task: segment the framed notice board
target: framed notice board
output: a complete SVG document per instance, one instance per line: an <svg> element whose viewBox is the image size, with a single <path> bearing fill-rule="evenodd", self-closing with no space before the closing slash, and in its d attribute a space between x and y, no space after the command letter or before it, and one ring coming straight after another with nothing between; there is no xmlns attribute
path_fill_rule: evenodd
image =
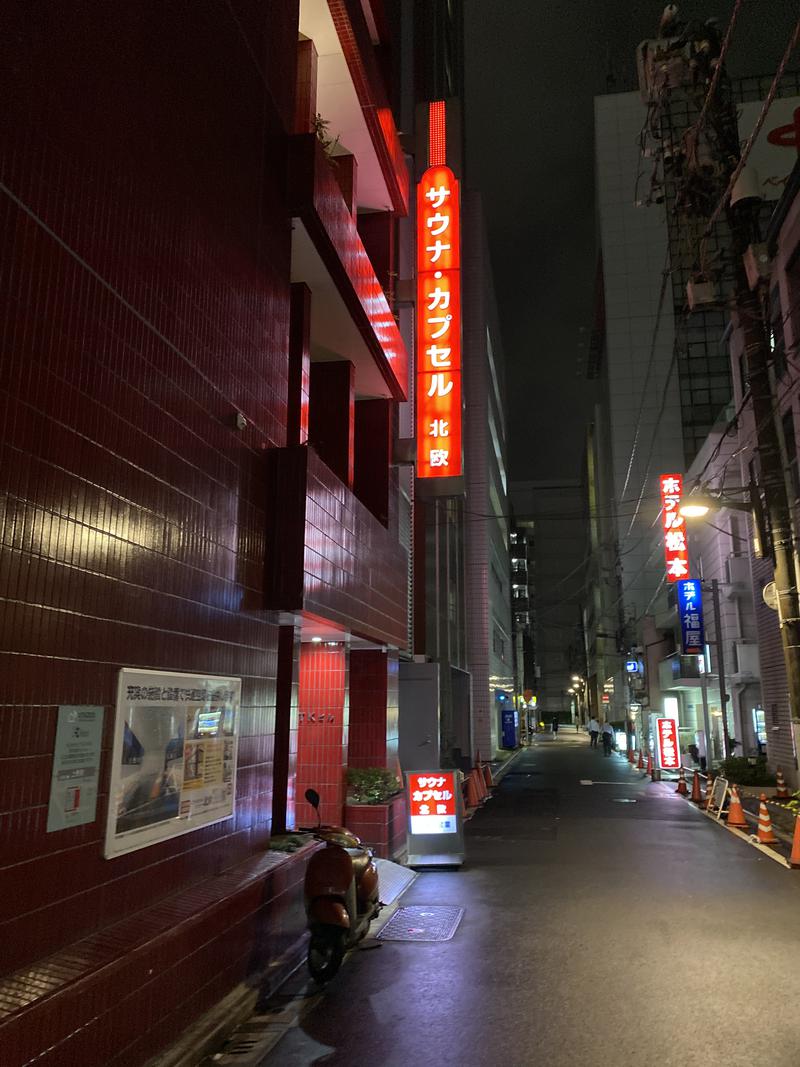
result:
<svg viewBox="0 0 800 1067"><path fill-rule="evenodd" d="M238 727L241 687L241 679L163 672L122 669L119 677L105 850L106 859L118 856L232 817L235 805Z"/></svg>

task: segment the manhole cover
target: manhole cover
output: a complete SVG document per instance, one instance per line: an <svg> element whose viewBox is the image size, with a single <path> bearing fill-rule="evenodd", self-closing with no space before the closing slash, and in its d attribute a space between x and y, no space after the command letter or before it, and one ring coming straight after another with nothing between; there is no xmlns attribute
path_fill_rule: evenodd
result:
<svg viewBox="0 0 800 1067"><path fill-rule="evenodd" d="M377 935L378 940L435 942L448 940L452 938L463 916L463 909L455 906L432 906L420 905L399 908Z"/></svg>

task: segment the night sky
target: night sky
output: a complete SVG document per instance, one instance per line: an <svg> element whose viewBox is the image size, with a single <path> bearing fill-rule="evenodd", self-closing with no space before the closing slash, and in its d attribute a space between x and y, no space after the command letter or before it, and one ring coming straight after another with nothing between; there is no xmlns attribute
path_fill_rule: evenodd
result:
<svg viewBox="0 0 800 1067"><path fill-rule="evenodd" d="M643 38L655 36L664 4L625 0L563 0L559 3L541 3L530 0L465 0L467 169L469 183L483 192L506 361L509 426L509 465L511 478L572 478L580 475L584 425L597 391L582 373L592 320L596 248L593 160L593 96L605 92L609 71L616 79L614 91L635 89L635 48ZM746 0L737 22L728 67L731 76L774 73L798 14L797 0ZM718 17L723 33L734 5L731 1L680 5L682 17Z"/></svg>

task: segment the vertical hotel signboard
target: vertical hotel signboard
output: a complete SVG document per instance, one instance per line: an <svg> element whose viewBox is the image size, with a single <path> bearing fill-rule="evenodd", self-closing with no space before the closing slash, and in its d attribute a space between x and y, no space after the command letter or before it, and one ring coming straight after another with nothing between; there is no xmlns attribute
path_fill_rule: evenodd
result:
<svg viewBox="0 0 800 1067"><path fill-rule="evenodd" d="M660 485L666 568L668 582L677 582L689 577L688 547L686 537L685 518L678 512L683 492L683 480L681 474L666 474L660 476Z"/></svg>
<svg viewBox="0 0 800 1067"><path fill-rule="evenodd" d="M682 638L682 650L685 655L703 655L705 642L702 600L701 581L694 579L688 579L677 582L678 606Z"/></svg>
<svg viewBox="0 0 800 1067"><path fill-rule="evenodd" d="M461 261L459 184L445 162L445 105L442 101L429 104L430 143L428 168L422 176L417 189L417 271L416 390L417 478L429 480L455 478L462 474L461 422L462 418L461 373Z"/></svg>
<svg viewBox="0 0 800 1067"><path fill-rule="evenodd" d="M656 722L657 754L659 768L674 770L679 769L681 765L678 726L677 720L671 717L657 717Z"/></svg>

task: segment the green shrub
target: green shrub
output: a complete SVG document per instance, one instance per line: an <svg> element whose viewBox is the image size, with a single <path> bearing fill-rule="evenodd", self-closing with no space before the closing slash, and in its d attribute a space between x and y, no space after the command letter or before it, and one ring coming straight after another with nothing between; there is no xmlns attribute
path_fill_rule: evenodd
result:
<svg viewBox="0 0 800 1067"><path fill-rule="evenodd" d="M730 757L722 761L721 774L732 783L743 786L752 785L771 785L775 784L775 778L768 769L765 756L760 756L754 759L745 757Z"/></svg>
<svg viewBox="0 0 800 1067"><path fill-rule="evenodd" d="M390 798L401 790L402 786L395 774L387 768L349 769L347 775L349 790L348 801L365 804L379 804L387 802Z"/></svg>

